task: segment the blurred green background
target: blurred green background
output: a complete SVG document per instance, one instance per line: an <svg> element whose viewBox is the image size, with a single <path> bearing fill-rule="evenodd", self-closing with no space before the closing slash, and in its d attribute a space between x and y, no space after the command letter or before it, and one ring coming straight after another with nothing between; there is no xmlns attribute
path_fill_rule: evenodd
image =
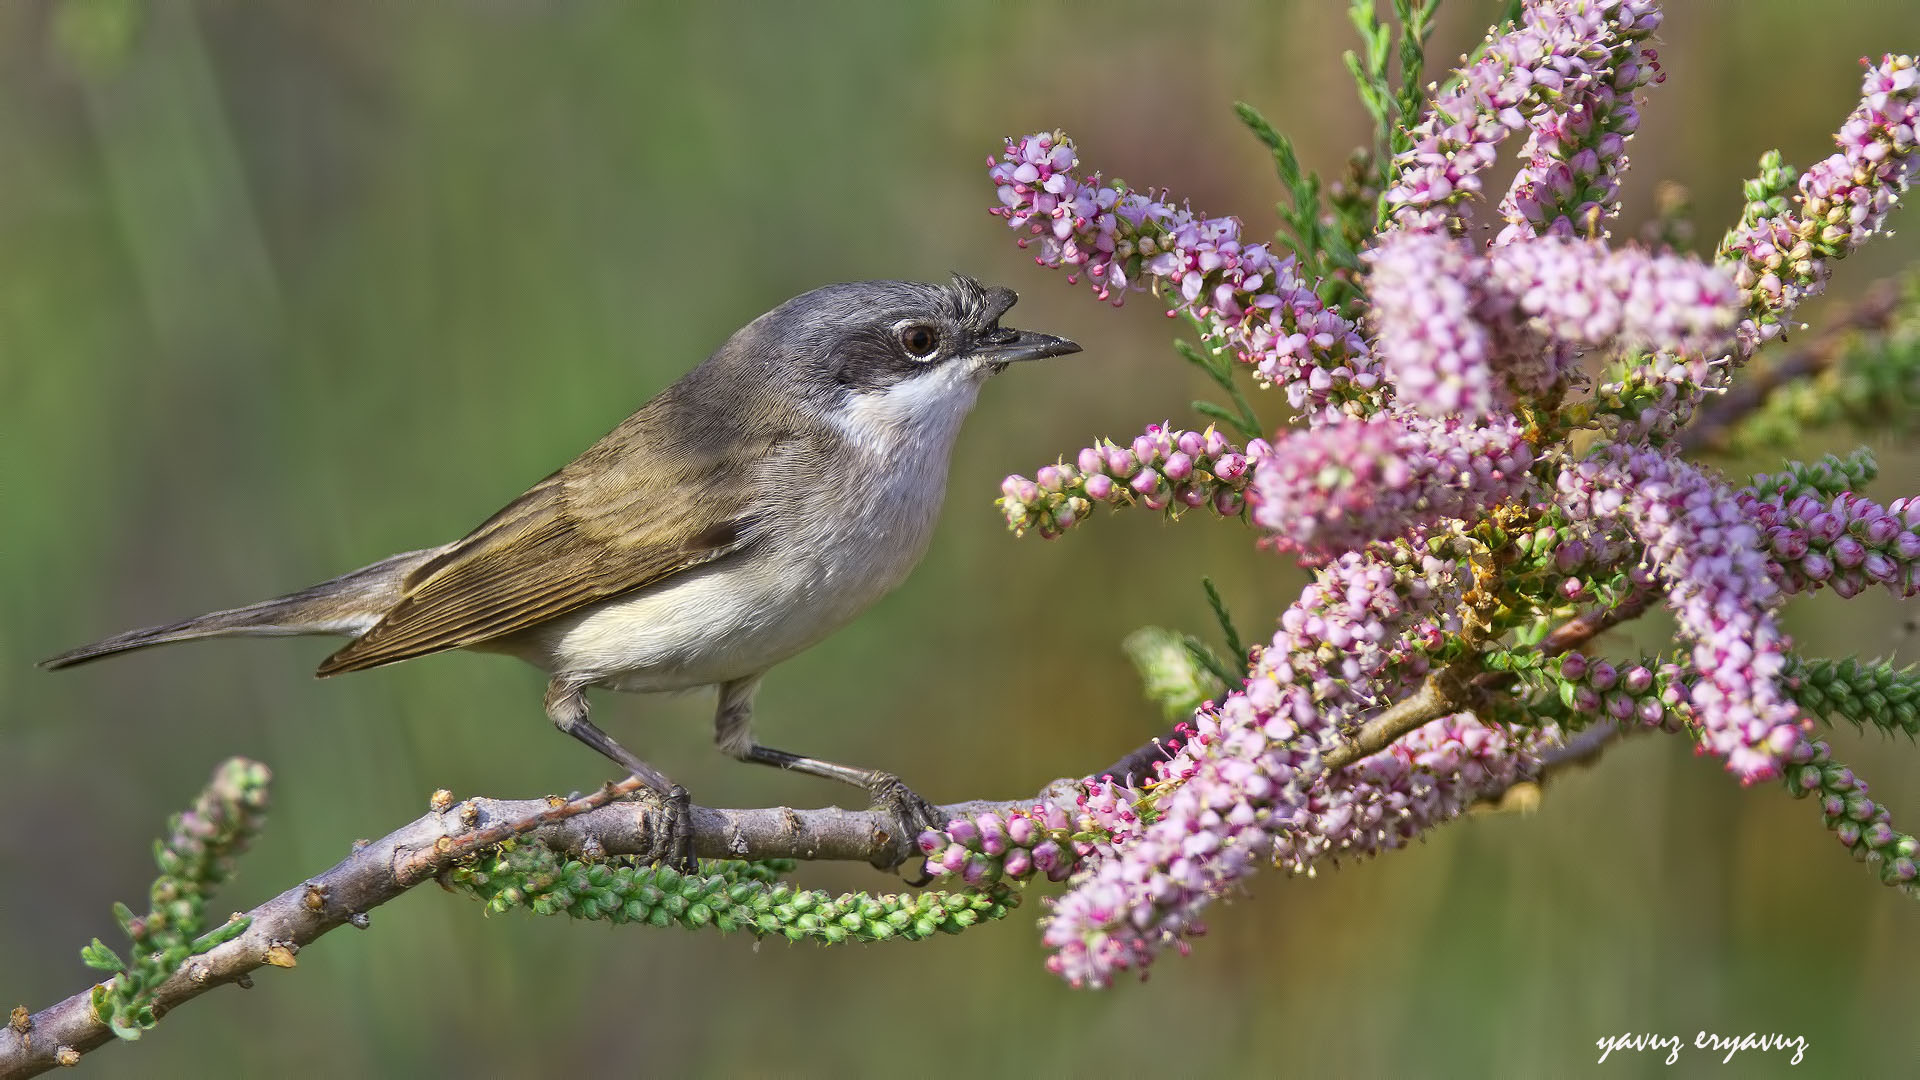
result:
<svg viewBox="0 0 1920 1080"><path fill-rule="evenodd" d="M1143 622L1207 630L1199 574L1217 577L1246 625L1264 625L1297 589L1298 572L1221 523L1119 516L1050 544L1006 536L991 504L1000 476L1172 415L1203 389L1169 350L1170 325L1148 301L1111 312L1014 249L982 169L1004 135L1060 126L1078 137L1087 164L1270 228L1276 184L1228 105L1251 101L1297 138L1307 165L1336 172L1364 127L1338 56L1351 41L1340 3L771 4L8 1L0 15L0 813L0 1006L46 1004L87 984L76 950L94 934L116 942L109 903L144 898L150 840L226 754L252 754L277 770L276 812L221 904L246 908L423 811L430 790L523 796L592 786L605 770L541 717L538 673L496 657L451 655L321 683L309 674L330 645L306 640L219 642L155 651L56 676L33 661L104 633L283 592L395 551L453 538L593 440L755 314L823 281L970 272L1023 291L1015 322L1077 337L1087 355L1017 371L990 386L958 450L941 534L916 577L848 630L774 672L761 697L760 730L772 744L896 770L934 800L1017 794L1108 761L1158 727L1116 645ZM1194 955L1106 993L1072 992L1045 973L1029 907L961 939L836 950L507 916L425 887L301 954L300 966L184 1008L143 1041L85 1063L98 1076L650 1073L663 1075L1060 1074L1558 1075L1595 1069L1595 1040L1612 1032L1780 1032L1809 1039L1806 1073L1910 1076L1920 1051L1912 1020L1920 912L1849 862L1807 805L1770 786L1749 792L1670 738L1629 746L1551 789L1538 814L1490 816L1442 830L1417 849L1305 880L1267 874L1215 914ZM1765 148L1814 161L1856 98L1860 56L1920 45L1920 9L1907 0L1828 5L1673 3L1618 234L1634 235L1661 178L1692 188L1703 249L1737 214L1740 182ZM846 795L818 782L735 765L710 750L709 700L599 696L595 718L714 804L820 804ZM1877 592L1843 607L1827 595L1795 607L1792 628L1810 651L1878 655L1899 648L1900 607ZM1920 811L1916 749L1840 732L1837 747L1910 822ZM1841 266L1832 287L1842 298L1920 255L1911 209L1900 234ZM1432 54L1448 61L1476 41L1497 4L1450 4ZM1609 1074L1722 1075L1717 1056L1693 1050L1671 1071L1655 1055L1615 1055ZM1915 491L1912 448L1882 446L1882 498ZM827 888L886 886L865 867L804 870ZM1664 646L1670 630L1651 619L1614 654ZM1787 1073L1785 1056L1745 1054L1739 1075Z"/></svg>

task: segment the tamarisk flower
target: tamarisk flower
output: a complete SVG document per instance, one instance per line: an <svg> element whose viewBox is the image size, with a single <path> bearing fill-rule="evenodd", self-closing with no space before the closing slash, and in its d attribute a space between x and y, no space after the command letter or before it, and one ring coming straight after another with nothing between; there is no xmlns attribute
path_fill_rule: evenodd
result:
<svg viewBox="0 0 1920 1080"><path fill-rule="evenodd" d="M1650 660L1638 661L1621 666L1571 650L1561 655L1551 670L1555 678L1545 681L1547 688L1557 692L1561 703L1569 712L1589 719L1605 717L1617 723L1679 732L1688 713L1688 675L1678 665Z"/></svg>
<svg viewBox="0 0 1920 1080"><path fill-rule="evenodd" d="M1529 490L1534 451L1519 420L1509 415L1478 426L1457 417L1437 417L1395 409L1363 419L1340 418L1314 428L1285 432L1260 459L1248 495L1255 523L1270 531L1277 548L1315 561L1446 518L1464 517Z"/></svg>
<svg viewBox="0 0 1920 1080"><path fill-rule="evenodd" d="M1801 301L1823 290L1833 260L1846 256L1883 228L1886 219L1907 186L1920 125L1920 70L1913 55L1886 55L1863 76L1862 100L1835 136L1839 150L1800 175L1794 208L1782 214L1746 219L1722 241L1718 259L1731 265L1751 317L1741 327L1742 348L1737 360L1782 331L1787 317Z"/></svg>
<svg viewBox="0 0 1920 1080"><path fill-rule="evenodd" d="M1715 260L1732 274L1744 315L1736 330L1735 347L1718 362L1657 354L1600 388L1603 398L1635 402L1631 415L1623 416L1615 437L1624 440L1667 438L1689 419L1706 389L1723 381L1728 369L1744 363L1761 345L1782 333L1797 305L1823 291L1834 260L1845 257L1880 231L1909 183L1920 123L1920 69L1914 56L1888 54L1863 77L1862 99L1834 139L1840 149L1796 178L1775 151L1761 158L1761 176L1747 184L1748 204L1738 225L1723 238Z"/></svg>
<svg viewBox="0 0 1920 1080"><path fill-rule="evenodd" d="M1224 692L1218 677L1143 791L1100 777L1025 813L955 821L921 838L931 868L977 884L1044 873L1071 883L1043 924L1051 969L1075 984L1102 985L1198 932L1201 911L1265 861L1308 872L1323 858L1388 849L1535 772L1541 750L1590 718L1689 732L1744 782L1784 774L1795 793L1819 792L1830 828L1894 884L1912 884L1917 847L1806 732L1777 610L1786 594L1827 585L1849 596L1876 582L1902 594L1920 593L1920 499L1881 506L1856 494L1858 480L1803 471L1741 491L1657 448L1803 298L1822 288L1829 265L1880 229L1908 178L1920 105L1914 58L1890 55L1871 68L1833 156L1799 178L1771 157L1715 263L1604 245L1599 223L1614 213L1641 86L1660 77L1649 39L1661 19L1650 0L1524 0L1520 26L1498 36L1433 100L1380 201L1386 228L1368 244L1349 197L1336 197L1342 245L1301 256L1339 270L1352 307L1329 311L1293 260L1244 237L1240 222L1081 173L1073 144L1058 132L1011 140L989 171L1020 245L1117 306L1129 291L1150 290L1287 395L1308 425L1237 450L1216 433L1152 427L1129 445L1103 442L1002 488L1010 526L1057 536L1103 502L1241 513L1317 570L1238 690ZM1574 653L1550 660L1524 631L1511 652L1487 642L1576 605L1590 614L1633 610L1658 592L1674 612L1691 662L1614 664ZM1465 646L1521 690L1426 725L1358 763L1337 748ZM1523 167L1499 205L1506 226L1491 246L1459 239L1499 142L1526 128ZM1624 353L1589 400L1554 413L1583 379L1583 353ZM1493 556L1502 575L1497 604L1469 590L1468 559ZM1614 438L1579 460L1560 441L1572 430L1600 427ZM1484 515L1515 499L1533 503L1528 515ZM1348 279L1350 248L1363 248L1360 280ZM1348 319L1363 310L1371 342Z"/></svg>
<svg viewBox="0 0 1920 1080"><path fill-rule="evenodd" d="M1692 258L1612 248L1598 242L1548 237L1517 240L1476 256L1465 243L1439 234L1390 232L1365 256L1370 268L1368 283L1383 366L1400 402L1435 415L1462 414L1474 418L1514 407L1514 394L1545 394L1573 374L1571 347L1594 349L1644 347L1681 352L1706 352L1726 345L1738 312L1736 291L1723 273Z"/></svg>
<svg viewBox="0 0 1920 1080"><path fill-rule="evenodd" d="M1463 71L1435 101L1423 121L1410 131L1414 145L1396 158L1396 177L1386 196L1386 214L1400 229L1443 230L1451 218L1465 220L1471 211L1466 202L1480 192L1479 174L1494 163L1497 147L1511 132L1527 125L1529 117L1554 111L1567 124L1573 103L1583 104L1600 88L1637 87L1640 74L1633 45L1651 35L1661 15L1649 0L1533 0L1524 5L1518 27L1490 40L1480 59ZM1542 133L1530 145L1530 167L1558 147ZM1523 192L1549 177L1541 163L1538 178L1524 170L1515 186ZM1514 216L1531 219L1517 195L1509 208ZM1602 167L1581 162L1581 172L1602 172ZM1612 123L1626 129L1628 118L1608 116ZM1551 135L1558 130L1543 119L1540 127Z"/></svg>
<svg viewBox="0 0 1920 1080"><path fill-rule="evenodd" d="M1395 388L1397 399L1434 416L1458 414L1476 418L1512 404L1495 379L1492 331L1474 316L1483 275L1479 260L1463 244L1438 233L1392 233L1364 256L1369 266L1368 289L1383 370Z"/></svg>
<svg viewBox="0 0 1920 1080"><path fill-rule="evenodd" d="M1216 428L1193 432L1158 423L1124 446L1106 439L1079 451L1072 460L1040 468L1032 480L1015 474L1003 481L1000 505L1011 529L1019 535L1033 528L1049 539L1087 518L1095 505L1138 505L1176 515L1203 506L1224 517L1237 517L1244 508L1244 491L1250 479L1253 464L1269 451L1267 442L1256 439L1243 449L1228 441Z"/></svg>
<svg viewBox="0 0 1920 1080"><path fill-rule="evenodd" d="M1243 689L1195 718L1192 738L1159 770L1163 784L1153 794L1153 819L1092 864L1075 888L1056 902L1044 928L1051 969L1075 984L1106 985L1118 971L1145 967L1159 950L1196 931L1199 911L1265 860L1303 870L1327 856L1395 847L1481 798L1533 774L1533 744L1463 715L1433 721L1383 753L1323 777L1320 758L1362 714L1410 688L1429 668L1416 642L1435 642L1451 628L1460 588L1456 563L1416 552L1410 544L1392 558L1350 553L1322 570L1289 610Z"/></svg>
<svg viewBox="0 0 1920 1080"><path fill-rule="evenodd" d="M1464 713L1435 720L1396 741L1386 749L1330 776L1324 785L1308 792L1308 824L1277 837L1272 860L1297 872L1311 873L1315 863L1327 858L1370 855L1404 846L1432 827L1456 817L1481 799L1498 795L1537 774L1538 751L1558 734L1549 730L1516 735Z"/></svg>
<svg viewBox="0 0 1920 1080"><path fill-rule="evenodd" d="M1739 509L1763 532L1769 571L1786 593L1810 592L1829 585L1842 598L1851 598L1875 583L1902 597L1920 595L1920 499L1902 498L1884 506L1857 494L1845 491L1826 500L1811 494L1787 495L1788 483L1780 482L1772 492L1746 488L1737 494Z"/></svg>
<svg viewBox="0 0 1920 1080"><path fill-rule="evenodd" d="M1070 842L1062 839L1073 824L1065 811L1057 806L1044 803L1003 815L990 812L950 820L943 830L922 832L917 841L929 874L940 876L957 875L968 887L978 887L1005 877L1021 881L1039 873L1054 881L1066 880L1078 863Z"/></svg>
<svg viewBox="0 0 1920 1080"><path fill-rule="evenodd" d="M1635 248L1611 249L1597 242L1543 238L1513 242L1490 250L1487 259L1488 289L1496 297L1509 297L1531 329L1559 341L1594 348L1644 347L1675 352L1710 352L1728 344L1738 310L1738 294L1725 274L1690 257L1649 253Z"/></svg>
<svg viewBox="0 0 1920 1080"><path fill-rule="evenodd" d="M1102 184L1098 174L1083 180L1074 171L1079 163L1072 141L1057 131L1007 140L1005 153L989 169L1002 205L990 211L1005 218L1040 265L1068 269L1070 282L1084 273L1097 297L1119 306L1128 291L1151 281L1168 296L1171 314L1189 312L1206 323L1209 336L1223 339L1263 383L1283 385L1292 407L1302 410L1367 402L1377 393L1378 369L1353 324L1325 304L1299 273L1294 259L1276 256L1266 243L1244 243L1241 223L1234 217L1209 218L1156 195L1128 190L1123 183Z"/></svg>
<svg viewBox="0 0 1920 1080"><path fill-rule="evenodd" d="M1777 774L1783 757L1802 741L1797 709L1779 686L1789 642L1774 616L1780 597L1760 545L1760 536L1732 491L1694 467L1655 451L1614 445L1560 473L1558 503L1577 520L1621 521L1644 546L1649 564L1666 591L1682 635L1693 642L1692 661L1702 678L1692 692L1692 708L1703 730L1703 747L1726 759L1728 769L1748 783Z"/></svg>
<svg viewBox="0 0 1920 1080"><path fill-rule="evenodd" d="M1593 57L1593 66L1580 78L1562 85L1556 94L1542 95L1524 115L1530 136L1522 151L1524 162L1498 207L1508 223L1495 240L1496 246L1536 235L1568 237L1589 229L1618 213L1619 178L1627 166L1625 143L1639 127L1635 90L1661 78L1656 55L1646 42L1658 26L1662 15L1651 3L1624 4L1609 17L1592 10L1570 12L1564 4L1553 10L1536 2L1525 9L1522 22L1607 17L1611 30L1606 57Z"/></svg>

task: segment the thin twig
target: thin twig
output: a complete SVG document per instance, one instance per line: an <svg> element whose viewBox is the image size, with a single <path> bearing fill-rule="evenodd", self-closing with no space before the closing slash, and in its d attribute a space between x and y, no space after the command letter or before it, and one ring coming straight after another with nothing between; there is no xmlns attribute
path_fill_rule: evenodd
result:
<svg viewBox="0 0 1920 1080"><path fill-rule="evenodd" d="M1629 732L1614 721L1610 719L1596 722L1541 755L1538 782L1543 782L1570 768L1588 766L1594 763L1605 750Z"/></svg>
<svg viewBox="0 0 1920 1080"><path fill-rule="evenodd" d="M1886 331L1899 307L1900 282L1886 278L1869 287L1859 301L1841 311L1813 340L1770 365L1748 369L1741 381L1702 409L1693 422L1679 434L1678 443L1685 453L1725 449L1734 427L1778 389L1790 383L1821 374L1839 362L1850 335L1857 331Z"/></svg>
<svg viewBox="0 0 1920 1080"><path fill-rule="evenodd" d="M1479 669L1474 659L1457 662L1430 675L1417 691L1378 714L1361 727L1351 738L1330 750L1323 757L1323 772L1330 773L1382 752L1402 737L1433 721L1469 708L1477 693L1471 679Z"/></svg>

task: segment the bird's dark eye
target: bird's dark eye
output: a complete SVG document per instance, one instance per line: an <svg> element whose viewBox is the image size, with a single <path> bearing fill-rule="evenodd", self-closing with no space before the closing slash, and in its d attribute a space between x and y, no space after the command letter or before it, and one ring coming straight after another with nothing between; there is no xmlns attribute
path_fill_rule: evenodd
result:
<svg viewBox="0 0 1920 1080"><path fill-rule="evenodd" d="M924 324L912 324L902 329L899 334L902 346L911 357L924 360L932 356L937 350L940 343L937 329Z"/></svg>

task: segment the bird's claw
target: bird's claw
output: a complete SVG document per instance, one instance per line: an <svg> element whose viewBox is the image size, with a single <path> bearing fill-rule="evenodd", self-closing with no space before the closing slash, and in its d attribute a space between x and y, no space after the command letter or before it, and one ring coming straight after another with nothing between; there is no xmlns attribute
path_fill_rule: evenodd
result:
<svg viewBox="0 0 1920 1080"><path fill-rule="evenodd" d="M647 814L643 828L647 842L647 858L653 863L667 866L683 874L694 874L697 869L697 862L694 856L690 798L685 788L676 783L665 796L649 788L642 789L641 798L653 804L654 812Z"/></svg>
<svg viewBox="0 0 1920 1080"><path fill-rule="evenodd" d="M922 831L943 831L947 823L936 808L908 787L896 776L882 774L868 786L874 809L889 816L896 826L894 851L877 854L871 863L878 869L894 870L915 852L915 843ZM925 884L930 878L924 879L911 884Z"/></svg>

